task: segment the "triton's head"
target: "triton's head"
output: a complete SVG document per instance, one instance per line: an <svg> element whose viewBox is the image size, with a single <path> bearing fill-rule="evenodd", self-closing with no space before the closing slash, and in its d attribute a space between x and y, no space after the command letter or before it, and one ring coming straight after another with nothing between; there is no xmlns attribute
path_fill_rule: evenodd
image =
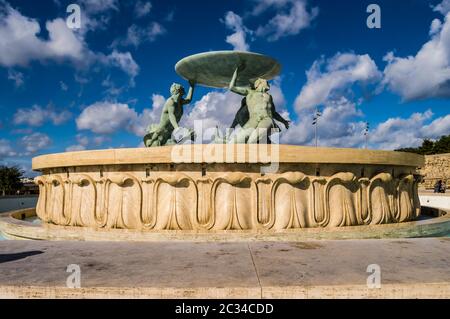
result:
<svg viewBox="0 0 450 319"><path fill-rule="evenodd" d="M171 96L172 95L176 95L183 96L185 94L185 90L184 90L183 86L177 83L173 83L170 89Z"/></svg>
<svg viewBox="0 0 450 319"><path fill-rule="evenodd" d="M267 80L260 78L255 81L254 86L255 90L261 92L265 92L269 91L270 87L270 86Z"/></svg>

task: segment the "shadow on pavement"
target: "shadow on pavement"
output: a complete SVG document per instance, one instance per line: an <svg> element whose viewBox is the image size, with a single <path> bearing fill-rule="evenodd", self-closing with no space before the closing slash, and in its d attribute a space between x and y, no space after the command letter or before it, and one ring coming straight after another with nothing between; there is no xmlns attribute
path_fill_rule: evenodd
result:
<svg viewBox="0 0 450 319"><path fill-rule="evenodd" d="M6 254L0 254L0 264L12 261L14 261L26 258L31 256L38 255L44 253L43 251L27 251L29 252L25 252Z"/></svg>

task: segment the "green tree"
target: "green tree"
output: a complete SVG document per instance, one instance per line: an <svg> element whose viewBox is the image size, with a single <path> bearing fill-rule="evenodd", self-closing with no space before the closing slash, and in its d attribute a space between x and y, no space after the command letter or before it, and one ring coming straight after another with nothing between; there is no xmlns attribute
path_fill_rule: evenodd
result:
<svg viewBox="0 0 450 319"><path fill-rule="evenodd" d="M437 141L434 143L433 151L435 155L436 154L450 153L450 135L446 136L443 136Z"/></svg>
<svg viewBox="0 0 450 319"><path fill-rule="evenodd" d="M438 140L434 142L428 139L425 139L420 147L416 148L406 148L395 150L397 151L415 153L423 155L430 155L439 154L450 153L450 135L446 135L448 136L443 136Z"/></svg>
<svg viewBox="0 0 450 319"><path fill-rule="evenodd" d="M23 185L20 180L23 176L23 171L16 167L15 166L11 167L4 166L0 166L0 191L4 197L6 194L14 194L16 191L21 189Z"/></svg>
<svg viewBox="0 0 450 319"><path fill-rule="evenodd" d="M425 139L422 144L423 145L419 147L419 154L426 155L430 155L434 154L433 152L434 146L434 142L428 139Z"/></svg>

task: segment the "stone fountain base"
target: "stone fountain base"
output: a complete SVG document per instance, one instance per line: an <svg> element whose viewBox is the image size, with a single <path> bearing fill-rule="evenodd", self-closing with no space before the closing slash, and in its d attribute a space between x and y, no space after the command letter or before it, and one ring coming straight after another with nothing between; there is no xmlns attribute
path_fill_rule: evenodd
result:
<svg viewBox="0 0 450 319"><path fill-rule="evenodd" d="M35 179L41 190L36 212L45 224L83 228L136 230L145 232L166 231L251 231L255 232L290 231L311 228L327 229L339 227L404 223L415 219L421 214L417 188L420 177L415 170L423 164L423 156L405 153L351 149L316 148L282 145L186 145L144 149L117 149L66 153L41 156L33 159L33 169L43 173Z"/></svg>

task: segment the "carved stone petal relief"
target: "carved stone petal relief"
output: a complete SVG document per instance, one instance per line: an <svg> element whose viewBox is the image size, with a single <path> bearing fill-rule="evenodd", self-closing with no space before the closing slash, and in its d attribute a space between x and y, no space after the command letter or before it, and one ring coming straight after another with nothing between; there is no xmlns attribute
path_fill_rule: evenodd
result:
<svg viewBox="0 0 450 319"><path fill-rule="evenodd" d="M196 216L198 203L197 196L197 189L196 185L192 179L186 175L182 174L175 174L162 178L158 178L156 181L154 190L155 208L157 221L156 222L155 229L162 230L192 230Z"/></svg>
<svg viewBox="0 0 450 319"><path fill-rule="evenodd" d="M325 200L327 212L330 217L330 222L327 227L334 227L353 226L358 224L356 216L357 210L356 199L359 186L356 180L356 176L352 173L338 173L330 178L327 184L325 192Z"/></svg>
<svg viewBox="0 0 450 319"><path fill-rule="evenodd" d="M372 214L370 209L369 190L371 183L369 179L364 177L359 179L359 184L360 188L357 200L357 220L359 225L369 225L372 220Z"/></svg>
<svg viewBox="0 0 450 319"><path fill-rule="evenodd" d="M254 225L254 221L255 207L252 199L256 196L256 188L252 182L250 177L242 173L230 173L223 176L214 181L212 189L212 202L213 214L215 218L213 229L218 230L240 230L253 229Z"/></svg>
<svg viewBox="0 0 450 319"><path fill-rule="evenodd" d="M274 225L274 229L278 230L294 228L308 228L312 223L313 218L309 203L310 198L309 183L307 176L299 172L290 172L281 175L274 183L272 191L273 205L273 209L275 217Z"/></svg>
<svg viewBox="0 0 450 319"><path fill-rule="evenodd" d="M199 202L198 203L198 209L196 215L196 222L197 226L201 229L205 229L207 230L212 228L215 221L215 217L211 208L212 204L212 195L211 197L212 182L210 178L203 178L198 180L197 179L198 198Z"/></svg>
<svg viewBox="0 0 450 319"><path fill-rule="evenodd" d="M70 217L70 225L75 226L80 226L91 227L95 225L96 206L97 198L97 192L95 183L90 176L83 174L78 174L70 177L66 182L66 186L69 190L68 191L69 195L67 200L66 209Z"/></svg>
<svg viewBox="0 0 450 319"><path fill-rule="evenodd" d="M257 195L256 201L257 211L255 223L259 228L266 229L272 229L275 219L274 212L272 205L273 199L271 193L272 186L273 182L270 178L258 178L255 182L256 185Z"/></svg>
<svg viewBox="0 0 450 319"><path fill-rule="evenodd" d="M102 228L106 226L108 218L108 213L109 191L109 184L111 183L107 178L102 178L95 181L96 188L97 192L96 210L94 216L95 222L92 226L100 227Z"/></svg>
<svg viewBox="0 0 450 319"><path fill-rule="evenodd" d="M368 190L369 194L369 206L371 217L370 224L386 224L392 222L394 219L394 215L393 198L395 189L394 188L394 182L391 174L387 173L381 173L372 178L370 186Z"/></svg>
<svg viewBox="0 0 450 319"><path fill-rule="evenodd" d="M58 175L54 175L47 179L47 188L49 196L47 197L46 206L46 210L48 213L50 223L51 222L58 225L68 225L70 220L70 216L66 216L65 211L64 212L65 207L66 195L65 184L62 178Z"/></svg>
<svg viewBox="0 0 450 319"><path fill-rule="evenodd" d="M398 189L398 210L399 214L398 215L397 222L404 222L409 221L416 217L416 204L413 196L415 184L415 180L413 175L405 175L407 176L402 176L399 182Z"/></svg>
<svg viewBox="0 0 450 319"><path fill-rule="evenodd" d="M312 213L312 218L311 227L325 227L329 225L330 219L329 210L328 212L326 208L325 195L325 187L327 183L325 178L316 177L311 180L310 193L310 208L309 208Z"/></svg>
<svg viewBox="0 0 450 319"><path fill-rule="evenodd" d="M155 227L157 218L156 213L156 208L154 204L155 199L154 194L155 181L150 178L146 178L142 180L143 203L142 201L142 212L140 220L142 225L143 229L152 229Z"/></svg>
<svg viewBox="0 0 450 319"><path fill-rule="evenodd" d="M140 221L141 217L142 201L142 190L140 184L136 178L130 174L116 174L108 177L109 181L108 193L107 210L108 214L107 227L112 228L139 229L141 225Z"/></svg>
<svg viewBox="0 0 450 319"><path fill-rule="evenodd" d="M36 208L36 213L39 218L45 223L51 222L50 221L50 217L47 210L47 199L49 195L48 186L46 178L43 176L39 176L34 179L35 184L37 184L39 188L39 196Z"/></svg>

